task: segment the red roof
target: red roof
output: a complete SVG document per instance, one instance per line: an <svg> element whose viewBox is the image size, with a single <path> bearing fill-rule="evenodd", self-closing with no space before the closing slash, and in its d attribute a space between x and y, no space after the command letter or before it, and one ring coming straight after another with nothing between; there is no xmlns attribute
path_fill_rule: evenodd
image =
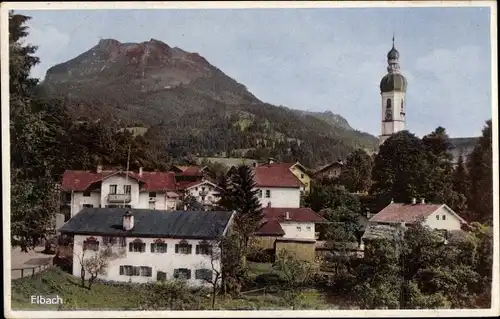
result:
<svg viewBox="0 0 500 319"><path fill-rule="evenodd" d="M99 182L110 176L118 174L124 174L128 173L128 176L144 184L143 185L142 189L150 191L172 190L176 190L175 181L175 174L171 172L143 172L140 177L138 172L110 171L103 171L102 173L98 173L90 171L82 171L68 170L63 174L62 183L62 189L69 191L84 191L92 184Z"/></svg>
<svg viewBox="0 0 500 319"><path fill-rule="evenodd" d="M393 203L387 206L369 220L371 222L387 222L400 223L398 222L412 223L416 221L421 218L426 218L444 205L440 204L423 204L419 203L415 204Z"/></svg>
<svg viewBox="0 0 500 319"><path fill-rule="evenodd" d="M309 208L277 208L270 207L262 209L264 215L262 224L258 231L254 234L263 236L264 235L270 235L281 236L285 234L279 222L291 221L292 222L324 222L327 220L321 216L313 211ZM289 219L286 221L286 212L288 212Z"/></svg>
<svg viewBox="0 0 500 319"><path fill-rule="evenodd" d="M277 236L281 236L285 234L285 233L280 224L277 220L270 219L272 220L264 220L261 226L257 232L255 232L255 235L266 236L273 235Z"/></svg>
<svg viewBox="0 0 500 319"><path fill-rule="evenodd" d="M179 173L177 173L177 175L182 176L201 176L203 175L202 171L203 167L197 166L177 166L175 167L182 171Z"/></svg>
<svg viewBox="0 0 500 319"><path fill-rule="evenodd" d="M302 186L302 184L294 174L290 171L290 167L294 165L294 163L274 163L270 164L265 164L258 166L254 168L254 177L257 187L271 187L294 188L298 188Z"/></svg>

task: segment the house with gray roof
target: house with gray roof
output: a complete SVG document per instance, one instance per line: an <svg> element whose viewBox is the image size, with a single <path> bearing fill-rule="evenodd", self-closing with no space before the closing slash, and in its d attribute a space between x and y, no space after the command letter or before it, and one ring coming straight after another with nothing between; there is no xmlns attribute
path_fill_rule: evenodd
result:
<svg viewBox="0 0 500 319"><path fill-rule="evenodd" d="M221 266L220 261L216 258L218 247L218 239L226 235L231 227L234 213L230 211L163 211L144 209L110 208L84 208L60 228L60 232L73 238L73 276L81 276L81 261L90 258L105 249L110 249L116 257L109 260L105 273L99 277L104 280L143 283L167 279L183 279L193 286L207 285Z"/></svg>

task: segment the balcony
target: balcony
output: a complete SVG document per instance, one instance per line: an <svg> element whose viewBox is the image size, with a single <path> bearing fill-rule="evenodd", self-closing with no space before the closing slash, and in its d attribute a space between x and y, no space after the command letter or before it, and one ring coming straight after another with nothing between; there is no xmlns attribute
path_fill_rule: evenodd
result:
<svg viewBox="0 0 500 319"><path fill-rule="evenodd" d="M129 194L108 194L107 199L108 202L111 203L130 203L131 201L131 195Z"/></svg>

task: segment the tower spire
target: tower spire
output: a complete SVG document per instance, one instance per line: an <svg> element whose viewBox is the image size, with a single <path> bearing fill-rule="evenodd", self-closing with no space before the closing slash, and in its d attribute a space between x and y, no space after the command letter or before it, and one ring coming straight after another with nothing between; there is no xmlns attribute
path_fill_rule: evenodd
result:
<svg viewBox="0 0 500 319"><path fill-rule="evenodd" d="M395 48L395 34L393 31L392 43L392 47Z"/></svg>

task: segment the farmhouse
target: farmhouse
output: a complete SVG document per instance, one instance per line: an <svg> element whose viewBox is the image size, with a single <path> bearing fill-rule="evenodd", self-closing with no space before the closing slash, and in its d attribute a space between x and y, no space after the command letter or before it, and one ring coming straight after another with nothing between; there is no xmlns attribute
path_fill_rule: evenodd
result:
<svg viewBox="0 0 500 319"><path fill-rule="evenodd" d="M338 161L326 165L318 169L313 173L313 177L316 179L329 178L335 178L339 177L342 171L344 164L342 161Z"/></svg>
<svg viewBox="0 0 500 319"><path fill-rule="evenodd" d="M189 195L193 197L200 203L205 206L211 206L217 203L218 199L217 195L219 192L219 186L212 182L207 180L203 180L198 182L194 182L185 186L184 193L185 195Z"/></svg>
<svg viewBox="0 0 500 319"><path fill-rule="evenodd" d="M138 172L117 170L103 170L103 167L99 165L95 171L86 171L68 170L63 174L61 190L62 196L61 212L65 215L65 221L66 221L84 208L110 208L117 207L150 209L153 210L171 210L175 209L177 202L177 198L175 176L173 172L144 172L141 167Z"/></svg>
<svg viewBox="0 0 500 319"><path fill-rule="evenodd" d="M106 280L142 283L164 279L186 279L189 285L197 286L206 285L220 269L220 259L214 259L214 250L218 249L216 239L227 234L233 219L233 212L221 211L174 211L167 214L159 214L156 210L140 209L110 208L85 208L73 217L61 228L59 232L73 237L73 276L81 276L81 259L89 258L103 249L109 247L120 256L110 260L105 273L100 278Z"/></svg>
<svg viewBox="0 0 500 319"><path fill-rule="evenodd" d="M402 224L409 225L419 222L431 228L449 232L460 231L466 221L457 214L449 207L445 204L435 204L425 203L424 198L418 202L414 197L411 203L391 203L379 212L369 219L369 224L363 236L363 239L367 238L384 237L394 235L397 226Z"/></svg>

